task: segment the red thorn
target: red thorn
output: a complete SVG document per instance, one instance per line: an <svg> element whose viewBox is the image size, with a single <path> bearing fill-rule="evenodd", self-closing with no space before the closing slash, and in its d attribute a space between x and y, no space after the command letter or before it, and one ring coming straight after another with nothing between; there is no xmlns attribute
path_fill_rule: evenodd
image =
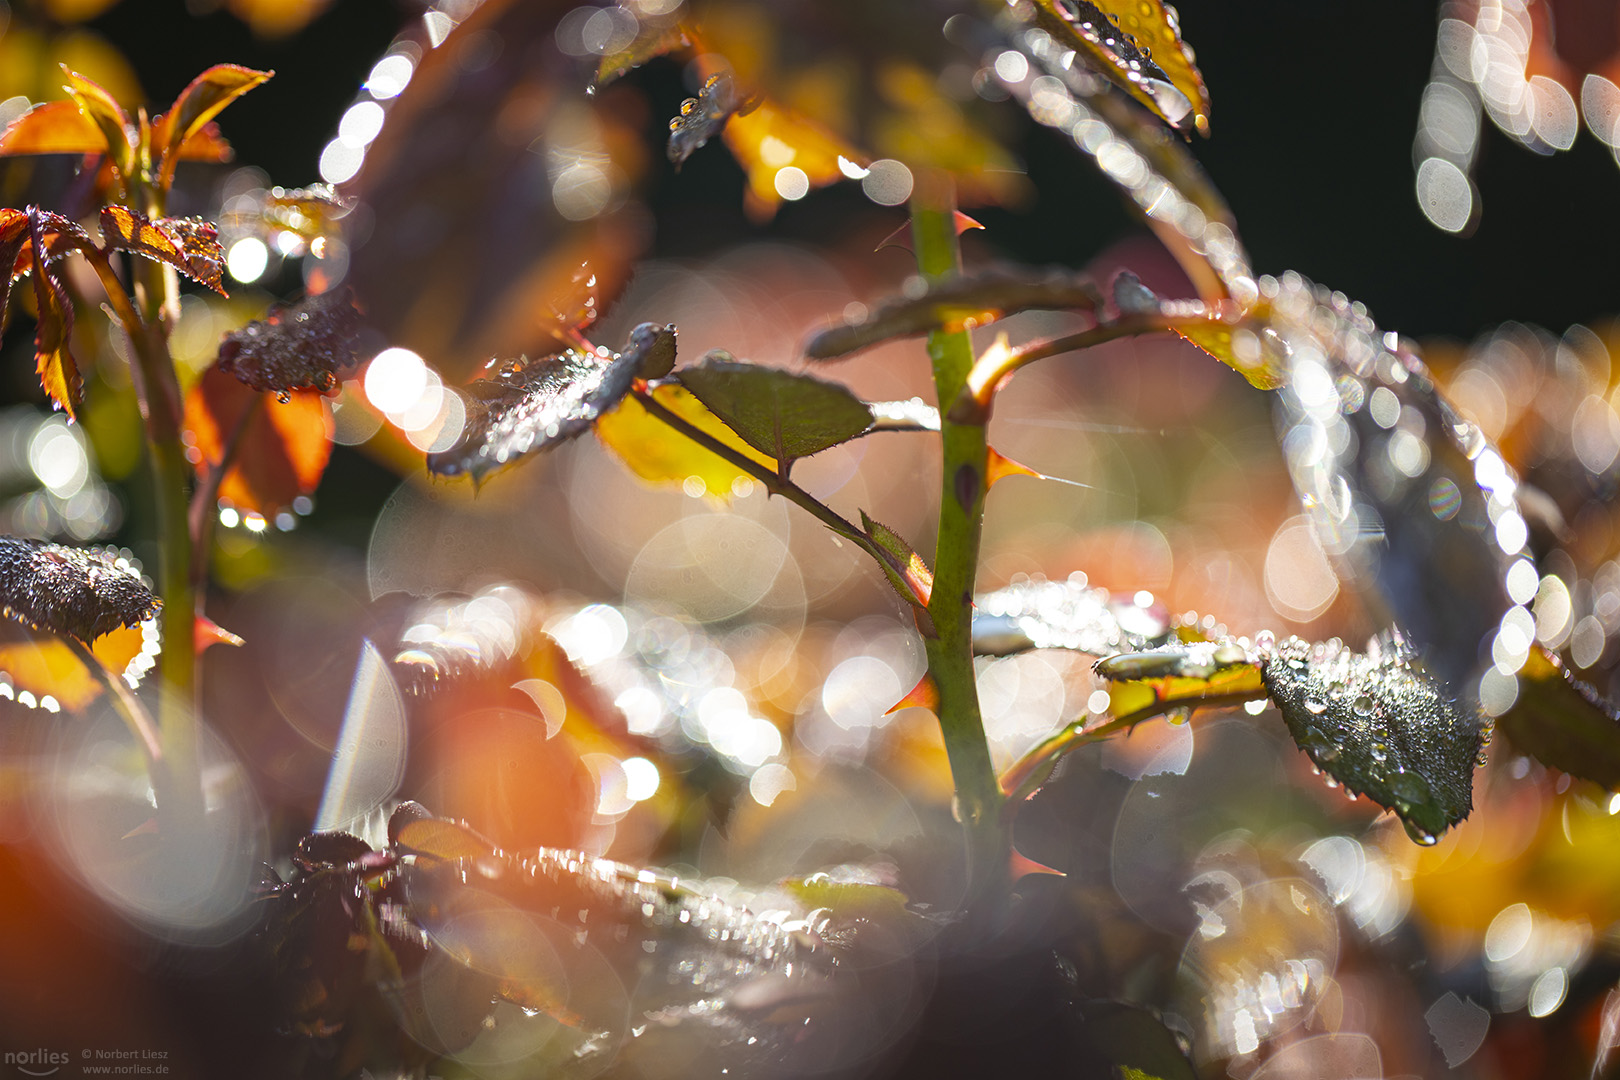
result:
<svg viewBox="0 0 1620 1080"><path fill-rule="evenodd" d="M908 707L923 707L937 712L940 700L938 687L931 675L925 673L913 689L886 711L885 715L889 715Z"/></svg>
<svg viewBox="0 0 1620 1080"><path fill-rule="evenodd" d="M1012 883L1016 883L1025 877L1035 875L1051 875L1066 878L1066 873L1026 857L1015 848L1011 848L1009 859L1009 873Z"/></svg>
<svg viewBox="0 0 1620 1080"><path fill-rule="evenodd" d="M244 645L244 639L224 629L204 615L197 614L194 623L194 651L200 654L212 645L225 644L237 647Z"/></svg>
<svg viewBox="0 0 1620 1080"><path fill-rule="evenodd" d="M961 235L967 231L974 229L985 230L985 226L977 220L957 209L954 213L954 219L957 236Z"/></svg>
<svg viewBox="0 0 1620 1080"><path fill-rule="evenodd" d="M993 487L996 482L1009 476L1021 475L1039 479L1047 479L1047 477L1020 463L1001 454L990 446L987 470L988 485Z"/></svg>
<svg viewBox="0 0 1620 1080"><path fill-rule="evenodd" d="M125 834L120 839L125 840L144 835L159 835L160 832L156 816L148 819Z"/></svg>
<svg viewBox="0 0 1620 1080"><path fill-rule="evenodd" d="M880 251L891 246L912 254L913 250L910 241L910 225L907 221L885 237L873 251Z"/></svg>

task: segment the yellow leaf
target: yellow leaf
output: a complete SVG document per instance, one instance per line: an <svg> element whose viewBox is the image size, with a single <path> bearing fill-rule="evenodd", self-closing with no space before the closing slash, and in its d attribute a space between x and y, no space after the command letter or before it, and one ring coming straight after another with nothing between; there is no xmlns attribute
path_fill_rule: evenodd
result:
<svg viewBox="0 0 1620 1080"><path fill-rule="evenodd" d="M784 197L798 198L807 192L848 178L841 161L863 168L870 159L826 128L767 99L746 115L735 115L727 122L723 136L727 145L747 175L746 209L755 218L769 218ZM798 170L809 186L803 187L797 176L786 170Z"/></svg>
<svg viewBox="0 0 1620 1080"><path fill-rule="evenodd" d="M633 397L627 397L619 407L596 420L595 433L638 476L653 483L702 484L704 492L723 499L731 495L734 483L748 474L677 432L651 414ZM684 388L668 384L653 391L656 402L721 442L774 471L777 463L749 447Z"/></svg>

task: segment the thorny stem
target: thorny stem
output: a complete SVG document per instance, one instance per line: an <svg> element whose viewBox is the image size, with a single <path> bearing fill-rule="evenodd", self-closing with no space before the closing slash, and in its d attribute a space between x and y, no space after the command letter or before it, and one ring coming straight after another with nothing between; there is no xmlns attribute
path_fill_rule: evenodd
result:
<svg viewBox="0 0 1620 1080"><path fill-rule="evenodd" d="M173 302L171 283L163 265L134 259L137 287L134 302L113 271L105 251L88 255L115 313L130 339L139 373L137 383L153 475L159 551L158 579L163 608L160 617L164 647L158 660L161 687L159 726L163 783L155 785L169 796L159 810L181 827L201 819L202 801L195 715L195 653L192 630L195 613L187 489L188 468L181 439L181 397L167 341L167 313ZM147 212L154 217L163 215L161 194L148 189Z"/></svg>
<svg viewBox="0 0 1620 1080"><path fill-rule="evenodd" d="M942 416L941 435L943 464L936 554L929 610L935 634L924 639L929 673L938 689L938 713L956 792L956 813L966 832L969 880L968 908L983 917L1005 892L1011 846L1001 813L1001 798L981 718L971 646L972 600L988 482L988 449L984 421L964 422ZM955 188L947 176L920 175L910 206L913 245L919 270L931 284L959 271L960 253L955 224ZM934 331L927 342L941 412L962 393L975 361L969 333Z"/></svg>
<svg viewBox="0 0 1620 1080"><path fill-rule="evenodd" d="M1173 329L1178 320L1160 313L1128 315L1072 334L1044 341L1034 342L1016 349L989 352L974 365L958 395L953 398L948 410L948 419L963 423L984 424L988 419L991 401L1001 383L1019 369L1038 360L1095 346L1113 340Z"/></svg>
<svg viewBox="0 0 1620 1080"><path fill-rule="evenodd" d="M804 509L838 535L849 540L883 564L883 555L864 531L834 511L775 470L737 451L663 406L651 393L635 390L631 393L647 412L677 432L745 472L763 485L770 494L780 495Z"/></svg>

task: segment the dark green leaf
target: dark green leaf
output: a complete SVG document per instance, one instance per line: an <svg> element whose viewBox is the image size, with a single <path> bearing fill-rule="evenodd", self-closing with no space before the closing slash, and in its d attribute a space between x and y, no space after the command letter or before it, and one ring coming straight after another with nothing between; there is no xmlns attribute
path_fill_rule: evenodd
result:
<svg viewBox="0 0 1620 1080"><path fill-rule="evenodd" d="M1465 818L1472 809L1472 777L1482 746L1482 726L1477 714L1449 699L1438 682L1423 669L1409 647L1397 638L1376 639L1367 654L1353 653L1335 641L1315 645L1293 638L1276 645L1263 664L1264 683L1296 743L1337 783L1395 812L1415 841L1432 845L1445 830Z"/></svg>
<svg viewBox="0 0 1620 1080"><path fill-rule="evenodd" d="M645 323L635 327L623 352L616 355L600 348L595 355L574 349L532 361L525 359L504 362L494 378L478 380L466 388L469 397L466 426L456 447L427 456L428 471L440 476L470 475L476 482L494 470L579 435L628 394L635 380L660 378L673 368L676 346L676 328Z"/></svg>
<svg viewBox="0 0 1620 1080"><path fill-rule="evenodd" d="M1194 1080L1197 1074L1176 1037L1155 1013L1142 1006L1119 1001L1098 1000L1083 1003L1077 1010L1076 1023L1081 1037L1129 1080Z"/></svg>
<svg viewBox="0 0 1620 1080"><path fill-rule="evenodd" d="M1519 695L1512 705L1496 722L1517 749L1534 756L1543 764L1614 790L1620 790L1620 713L1591 686L1573 676L1558 658L1535 647L1519 676Z"/></svg>
<svg viewBox="0 0 1620 1080"><path fill-rule="evenodd" d="M291 307L277 308L267 316L225 336L220 345L217 366L252 389L285 395L293 391L306 390L328 393L335 389L342 374L356 366L361 317L354 305L351 291L345 287L308 297Z"/></svg>
<svg viewBox="0 0 1620 1080"><path fill-rule="evenodd" d="M904 538L888 526L874 520L863 511L861 515L863 527L876 546L882 557L884 570L891 583L902 598L925 610L930 600L933 582L931 569Z"/></svg>
<svg viewBox="0 0 1620 1080"><path fill-rule="evenodd" d="M807 375L740 362L720 351L707 355L698 366L678 373L680 382L752 447L777 460L785 468L796 458L809 456L859 436L873 423L873 412L844 386Z"/></svg>
<svg viewBox="0 0 1620 1080"><path fill-rule="evenodd" d="M87 643L116 628L135 626L155 615L162 604L134 568L114 552L77 548L13 537L0 537L0 600L6 615L35 628L73 637Z"/></svg>
<svg viewBox="0 0 1620 1080"><path fill-rule="evenodd" d="M919 297L894 298L880 304L859 321L832 326L817 333L805 347L806 356L819 360L837 359L888 340L920 335L938 329L957 330L985 325L1020 311L1034 309L1095 311L1101 304L1094 282L1067 269L1052 269L1043 273L1020 269L999 269L939 282Z"/></svg>

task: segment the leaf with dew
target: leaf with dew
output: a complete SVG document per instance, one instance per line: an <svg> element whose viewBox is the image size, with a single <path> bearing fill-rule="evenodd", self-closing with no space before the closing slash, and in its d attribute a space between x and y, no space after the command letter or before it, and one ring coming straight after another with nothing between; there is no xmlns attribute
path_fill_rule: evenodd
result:
<svg viewBox="0 0 1620 1080"><path fill-rule="evenodd" d="M1429 845L1472 810L1472 778L1484 741L1484 728L1477 713L1453 701L1400 638L1387 636L1371 642L1368 653L1355 653L1335 641L1314 645L1293 637L1266 651L1262 669L1265 687L1300 748L1338 784L1395 812L1414 841Z"/></svg>
<svg viewBox="0 0 1620 1080"><path fill-rule="evenodd" d="M1096 673L1109 681L1109 714L1121 718L1148 712L1165 712L1170 708L1203 705L1230 705L1266 697L1259 667L1243 647L1230 640L1178 642L1143 651L1120 653L1097 661Z"/></svg>
<svg viewBox="0 0 1620 1080"><path fill-rule="evenodd" d="M73 547L13 537L0 537L0 603L9 617L36 628L72 637L87 644L116 628L136 626L153 617L162 605L136 569L115 552Z"/></svg>
<svg viewBox="0 0 1620 1080"><path fill-rule="evenodd" d="M291 307L276 307L264 318L225 335L219 347L218 367L254 390L285 395L295 391L334 392L342 376L355 367L359 358L360 317L349 289L344 287L307 297Z"/></svg>
<svg viewBox="0 0 1620 1080"><path fill-rule="evenodd" d="M675 327L645 323L634 328L622 353L590 352L574 349L536 360L521 359L502 363L493 378L479 380L467 386L467 421L461 438L454 447L427 456L428 471L439 476L469 475L477 482L492 472L580 435L624 398L637 380L655 379L670 372L677 352Z"/></svg>
<svg viewBox="0 0 1620 1080"><path fill-rule="evenodd" d="M224 254L219 241L217 227L201 218L161 218L154 220L129 207L113 205L102 208L100 216L100 228L105 248L126 250L169 265L223 295Z"/></svg>
<svg viewBox="0 0 1620 1080"><path fill-rule="evenodd" d="M1207 133L1208 94L1180 38L1179 26L1158 0L1036 0L1035 8L1040 25L1087 60L1088 64L1176 129L1184 131L1194 126Z"/></svg>
<svg viewBox="0 0 1620 1080"><path fill-rule="evenodd" d="M35 340L36 370L43 388L55 407L66 411L70 418L76 417L76 410L83 398L83 380L76 360L70 350L74 316L73 304L61 279L51 266L44 231L44 214L30 207L28 221L37 322Z"/></svg>
<svg viewBox="0 0 1620 1080"><path fill-rule="evenodd" d="M176 161L180 159L183 145L197 134L225 108L242 95L271 78L275 72L256 70L233 64L218 64L202 72L184 88L167 111L153 120L151 138L152 158L159 171L159 186L166 187L172 178Z"/></svg>
<svg viewBox="0 0 1620 1080"><path fill-rule="evenodd" d="M1127 598L1116 598L1108 589L1090 586L1084 574L1076 574L1061 582L1037 578L1014 584L975 598L972 633L975 654L1005 656L1031 649L1067 649L1099 656L1142 649L1169 629L1165 623Z"/></svg>

